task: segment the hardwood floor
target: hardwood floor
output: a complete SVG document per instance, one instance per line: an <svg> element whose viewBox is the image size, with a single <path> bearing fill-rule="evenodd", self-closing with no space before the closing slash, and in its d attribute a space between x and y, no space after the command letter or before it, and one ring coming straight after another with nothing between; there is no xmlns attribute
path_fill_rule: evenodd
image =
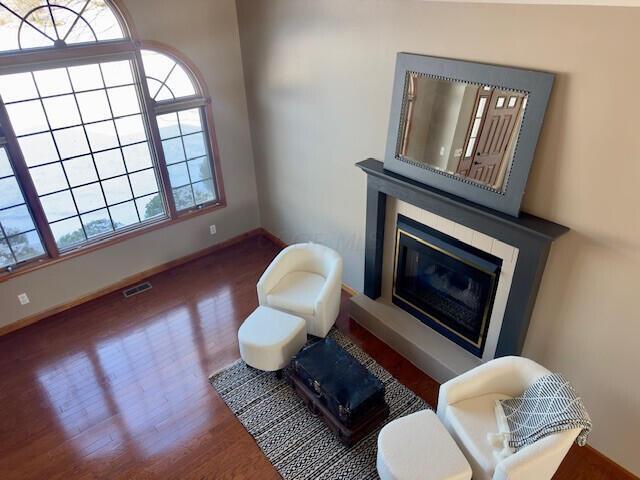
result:
<svg viewBox="0 0 640 480"><path fill-rule="evenodd" d="M255 286L258 277L280 248L259 236L150 278L152 290L126 300L120 293L110 294L0 338L0 479L136 478L189 479L268 479L280 477L208 383L208 375L239 358L235 332L243 320L257 305ZM402 382L435 406L439 385L350 319L345 296L338 326ZM555 477L559 479L598 479L619 478L619 472L590 450L574 448Z"/></svg>

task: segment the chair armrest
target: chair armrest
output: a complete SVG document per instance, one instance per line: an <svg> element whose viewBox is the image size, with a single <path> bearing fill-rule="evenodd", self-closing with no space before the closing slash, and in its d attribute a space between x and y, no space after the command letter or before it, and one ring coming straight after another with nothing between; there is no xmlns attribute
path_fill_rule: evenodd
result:
<svg viewBox="0 0 640 480"><path fill-rule="evenodd" d="M341 294L343 263L342 258L338 257L319 294L314 307L316 315L319 319L327 320L332 326L339 313Z"/></svg>
<svg viewBox="0 0 640 480"><path fill-rule="evenodd" d="M267 305L266 298L269 293L282 279L286 274L296 270L296 250L291 246L282 250L274 259L263 273L258 282L256 287L260 305Z"/></svg>
<svg viewBox="0 0 640 480"><path fill-rule="evenodd" d="M576 428L570 430L559 432L541 439L499 462L494 473L493 480L550 480L561 463L581 429Z"/></svg>
<svg viewBox="0 0 640 480"><path fill-rule="evenodd" d="M492 393L499 393L513 397L522 394L524 390L540 377L550 373L547 369L527 358L514 356L508 356L495 359L477 367L441 385L439 395L437 411L440 418L444 418L444 412L447 406L468 399Z"/></svg>

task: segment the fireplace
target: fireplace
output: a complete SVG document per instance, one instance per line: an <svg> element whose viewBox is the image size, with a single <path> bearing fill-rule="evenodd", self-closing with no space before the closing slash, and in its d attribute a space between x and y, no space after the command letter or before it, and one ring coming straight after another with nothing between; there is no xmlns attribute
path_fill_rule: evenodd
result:
<svg viewBox="0 0 640 480"><path fill-rule="evenodd" d="M393 303L408 312L422 322L475 355L482 358L502 263L501 259L402 215L398 215L397 221L392 298Z"/></svg>

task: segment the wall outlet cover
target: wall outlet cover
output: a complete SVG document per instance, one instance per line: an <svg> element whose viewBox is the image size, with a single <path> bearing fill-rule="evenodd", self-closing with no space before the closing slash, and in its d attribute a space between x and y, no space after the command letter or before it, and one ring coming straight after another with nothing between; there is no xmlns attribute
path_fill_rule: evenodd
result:
<svg viewBox="0 0 640 480"><path fill-rule="evenodd" d="M217 231L216 226L214 225L210 225L209 230L211 235L215 235Z"/></svg>
<svg viewBox="0 0 640 480"><path fill-rule="evenodd" d="M30 303L30 300L27 294L26 293L22 293L18 295L18 299L21 305L25 305Z"/></svg>

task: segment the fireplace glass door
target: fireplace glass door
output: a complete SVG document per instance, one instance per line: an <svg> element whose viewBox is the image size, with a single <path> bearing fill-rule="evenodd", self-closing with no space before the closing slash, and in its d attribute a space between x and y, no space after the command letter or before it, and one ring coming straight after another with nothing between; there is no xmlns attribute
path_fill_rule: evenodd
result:
<svg viewBox="0 0 640 480"><path fill-rule="evenodd" d="M501 263L500 259L405 217L399 216L396 244L395 273L393 291L393 302L451 340L478 356L482 356Z"/></svg>

